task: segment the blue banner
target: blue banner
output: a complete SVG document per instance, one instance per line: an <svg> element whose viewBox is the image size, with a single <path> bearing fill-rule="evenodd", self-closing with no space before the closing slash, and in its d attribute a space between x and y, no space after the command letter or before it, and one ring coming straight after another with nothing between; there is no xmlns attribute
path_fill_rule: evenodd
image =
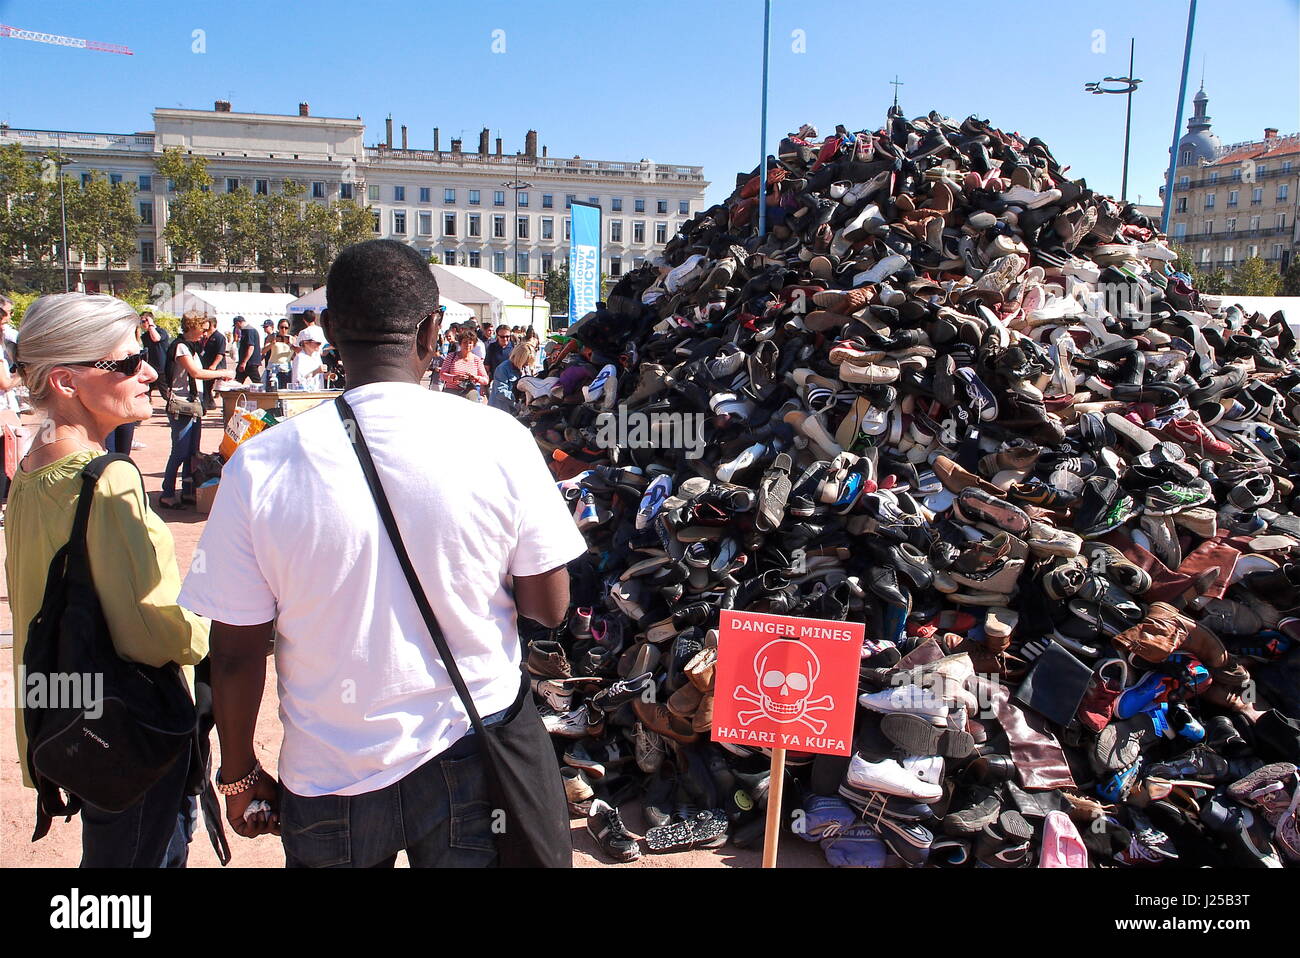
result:
<svg viewBox="0 0 1300 958"><path fill-rule="evenodd" d="M575 323L588 313L595 310L600 293L601 241L601 208L596 205L574 201L571 205L570 253L569 262L569 311L570 323Z"/></svg>

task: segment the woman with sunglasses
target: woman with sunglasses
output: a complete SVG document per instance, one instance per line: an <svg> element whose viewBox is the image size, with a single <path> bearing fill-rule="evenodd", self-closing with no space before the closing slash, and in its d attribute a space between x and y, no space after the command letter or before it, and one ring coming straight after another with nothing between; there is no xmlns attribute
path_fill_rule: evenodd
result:
<svg viewBox="0 0 1300 958"><path fill-rule="evenodd" d="M90 461L106 453L101 440L120 425L145 419L152 413L148 386L158 378L141 348L138 316L129 304L110 296L69 293L40 297L26 312L18 353L33 404L40 407L45 421L30 452L20 463L14 477L6 530L6 575L13 615L13 662L17 674L30 624L40 610L51 560L68 539L82 486L81 471ZM208 651L208 623L175 604L180 585L172 536L148 504L140 474L130 463L116 462L107 467L95 488L86 536L91 575L114 645L122 658L158 667L172 661L186 667L198 663ZM195 800L185 795L189 761L184 755L132 808L113 814L85 805L82 812L82 867L183 867L195 818ZM19 756L27 755L22 717L15 722ZM33 784L23 758L24 784Z"/></svg>
<svg viewBox="0 0 1300 958"><path fill-rule="evenodd" d="M158 506L169 509L181 509L195 502L193 485L192 462L200 450L201 425L204 409L198 382L204 380L231 380L234 374L230 369L208 369L201 366L201 343L205 321L199 316L188 315L182 319L181 335L170 349L164 374L168 391L167 414L171 430L171 450L165 469ZM176 479L179 471L181 477L182 493L179 499L176 495Z"/></svg>

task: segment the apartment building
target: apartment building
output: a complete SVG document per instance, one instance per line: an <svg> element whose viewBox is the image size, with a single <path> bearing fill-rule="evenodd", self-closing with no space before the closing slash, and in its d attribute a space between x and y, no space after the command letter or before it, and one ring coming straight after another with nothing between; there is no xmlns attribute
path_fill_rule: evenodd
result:
<svg viewBox="0 0 1300 958"><path fill-rule="evenodd" d="M703 208L706 187L702 167L552 156L530 129L518 153L504 153L501 136L489 151L489 130L481 130L477 151L467 152L458 136L443 151L439 129L432 129L432 149L410 148L405 125L395 145L391 117L386 120L384 139L367 147L362 119L311 116L308 103L300 103L296 116L235 112L228 101L216 101L213 110L154 109L152 131L112 134L0 128L0 147L15 142L35 156L55 149L69 158L65 173L88 178L93 169L134 186L139 223L136 255L128 264L73 259L77 285L90 291L117 288L128 270L151 271L169 266L194 281L216 271L212 263L176 261L162 239L171 188L155 172L154 161L169 146L207 159L213 190L232 192L243 187L258 195L279 192L287 179L305 186L308 203L350 198L372 209L375 237L403 241L446 264L479 266L499 272L539 276L568 258L569 205L576 200L601 205L604 231L603 270L613 278L645 261L691 216ZM287 285L295 293L312 279L306 275Z"/></svg>

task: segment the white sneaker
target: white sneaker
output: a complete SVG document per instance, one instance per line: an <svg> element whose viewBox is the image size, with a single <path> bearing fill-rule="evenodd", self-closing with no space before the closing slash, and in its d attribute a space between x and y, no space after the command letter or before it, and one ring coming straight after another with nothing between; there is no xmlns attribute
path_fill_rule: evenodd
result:
<svg viewBox="0 0 1300 958"><path fill-rule="evenodd" d="M944 759L939 756L909 756L902 759L900 764L923 782L941 789L945 767Z"/></svg>
<svg viewBox="0 0 1300 958"><path fill-rule="evenodd" d="M853 755L846 777L847 783L854 788L914 799L923 802L934 802L942 798L943 788L921 779L912 771L893 759L887 759L877 762L867 762L858 754Z"/></svg>
<svg viewBox="0 0 1300 958"><path fill-rule="evenodd" d="M559 680L539 678L532 678L531 683L532 691L551 709L558 713L567 712L572 708L572 687Z"/></svg>
<svg viewBox="0 0 1300 958"><path fill-rule="evenodd" d="M1013 186L1010 190L1000 195L1001 199L1010 204L1022 205L1029 209L1036 209L1061 199L1061 190L1054 189L1037 192L1021 186Z"/></svg>
<svg viewBox="0 0 1300 958"><path fill-rule="evenodd" d="M897 713L918 715L927 718L937 727L947 726L948 707L932 689L914 685L896 686L879 692L861 694L858 700L861 706L870 710L886 714Z"/></svg>
<svg viewBox="0 0 1300 958"><path fill-rule="evenodd" d="M589 710L585 705L578 708L563 712L549 712L542 715L543 724L548 733L565 738L584 738L590 734L591 724Z"/></svg>

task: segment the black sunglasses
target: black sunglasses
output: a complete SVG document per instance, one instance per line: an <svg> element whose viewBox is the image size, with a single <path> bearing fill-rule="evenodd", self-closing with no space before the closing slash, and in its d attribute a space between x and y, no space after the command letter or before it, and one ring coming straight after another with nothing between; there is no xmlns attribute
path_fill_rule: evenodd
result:
<svg viewBox="0 0 1300 958"><path fill-rule="evenodd" d="M120 360L101 360L90 362L80 362L61 364L69 366L89 367L122 374L129 377L137 374L141 365L147 360L147 352L143 350L139 353Z"/></svg>

